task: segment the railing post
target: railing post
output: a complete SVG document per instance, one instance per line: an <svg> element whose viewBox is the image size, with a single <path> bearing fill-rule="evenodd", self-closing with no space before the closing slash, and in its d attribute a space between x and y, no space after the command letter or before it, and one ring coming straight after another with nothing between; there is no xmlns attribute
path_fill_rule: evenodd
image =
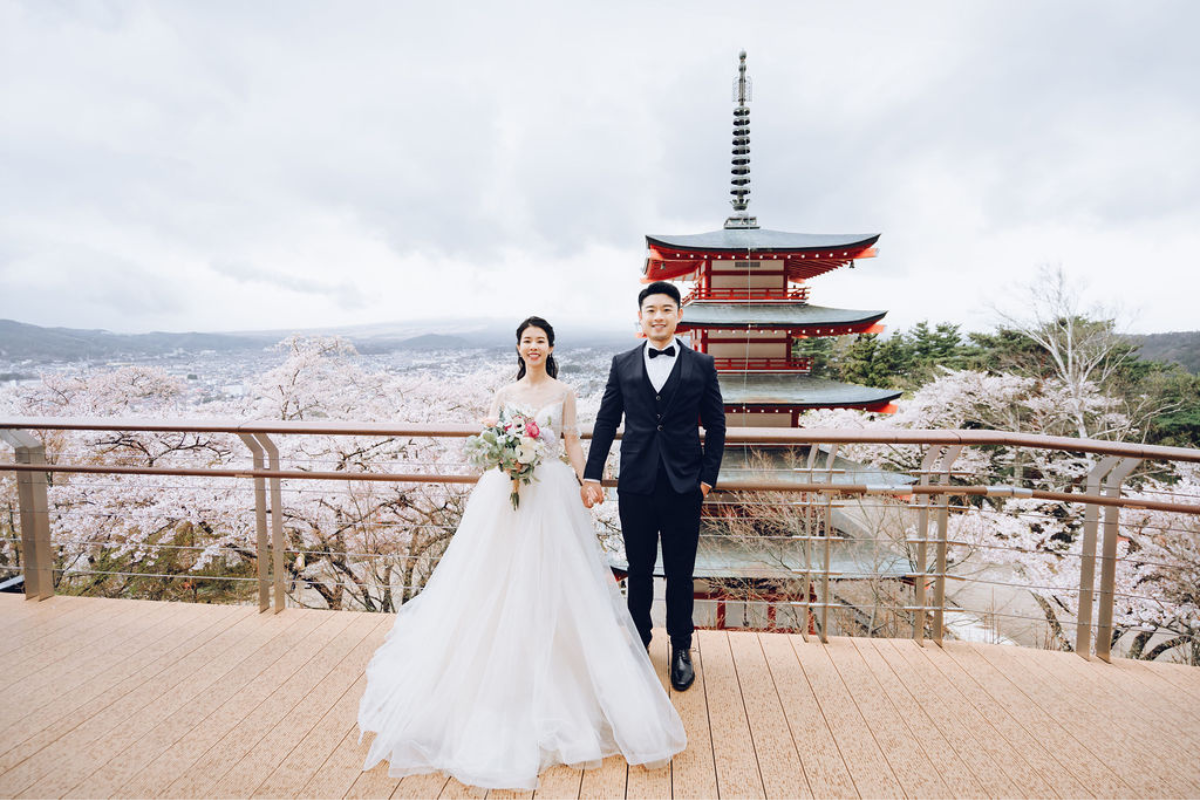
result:
<svg viewBox="0 0 1200 800"><path fill-rule="evenodd" d="M821 623L819 634L822 643L827 642L828 614L830 603L831 537L832 527L832 492L824 492L824 525ZM832 442L826 459L825 482L831 484L838 444Z"/></svg>
<svg viewBox="0 0 1200 800"><path fill-rule="evenodd" d="M942 643L945 603L945 595L947 560L948 518L949 495L943 493L938 500L938 537L935 554L936 570L934 589L934 640L940 647ZM941 461L939 481L946 485L950 484L950 474L951 466L963 449L961 445L948 448Z"/></svg>
<svg viewBox="0 0 1200 800"><path fill-rule="evenodd" d="M1093 503L1087 503L1085 510L1083 539L1081 549L1081 554L1079 604L1076 629L1075 646L1076 653L1086 660L1090 660L1091 646L1091 628L1093 608L1093 596L1097 531L1099 518L1099 506ZM1110 470L1122 460L1116 456L1109 456L1100 460L1089 473L1086 486L1086 495L1090 497L1099 497L1101 492L1101 483Z"/></svg>
<svg viewBox="0 0 1200 800"><path fill-rule="evenodd" d="M931 495L917 494L913 499L918 508L917 545L916 563L919 571L914 574L914 610L913 639L921 643L924 639L924 632L927 615L926 581L928 574L929 511L932 504ZM937 475L938 480L945 476L948 482L950 464L957 458L962 446L932 445L923 458L918 486L927 486L931 484L931 475ZM941 591L944 600L944 576L941 585ZM942 555L944 560L944 549Z"/></svg>
<svg viewBox="0 0 1200 800"><path fill-rule="evenodd" d="M51 553L46 473L21 471L17 475L19 511L26 600L44 600L54 595L53 560ZM0 429L0 439L13 446L16 464L46 465L44 444L24 430Z"/></svg>
<svg viewBox="0 0 1200 800"><path fill-rule="evenodd" d="M273 559L274 599L275 613L280 613L286 607L286 597L284 587L284 549L283 526L283 507L281 489L281 479L272 476L269 480L270 491L271 525L271 532ZM269 470L277 472L280 470L279 451L268 435L260 433L255 436L266 452Z"/></svg>
<svg viewBox="0 0 1200 800"><path fill-rule="evenodd" d="M812 498L808 497L805 501L804 510L805 525L803 530L805 559L803 604L804 622L802 634L805 641L809 641L809 631L812 621L811 595L812 591L812 539L815 529L815 515L813 511ZM819 445L815 442L810 445L806 463L806 471L809 481L812 482L812 477L819 449Z"/></svg>
<svg viewBox="0 0 1200 800"><path fill-rule="evenodd" d="M1098 600L1098 621L1096 639L1096 656L1107 663L1111 660L1111 643L1112 639L1117 547L1119 535L1119 506L1105 507L1104 518L1104 534L1102 542L1101 578ZM1127 457L1109 473L1104 486L1104 494L1109 497L1119 497L1121 484L1140 462L1141 458Z"/></svg>
<svg viewBox="0 0 1200 800"><path fill-rule="evenodd" d="M927 550L930 495L920 494L913 497L918 509L917 536L916 545L917 549L916 562L918 571L914 573L914 610L913 639L920 643L924 638L926 597L925 580L927 576ZM922 460L918 485L925 486L929 484L929 477L937 461L941 456L944 448L939 446L930 446Z"/></svg>
<svg viewBox="0 0 1200 800"><path fill-rule="evenodd" d="M270 571L267 518L266 483L263 477L255 475L254 480L256 519L256 550L258 581L258 593L260 614L266 611L270 608ZM251 452L254 471L261 471L265 469L264 452L254 435L249 434L238 434L241 439Z"/></svg>

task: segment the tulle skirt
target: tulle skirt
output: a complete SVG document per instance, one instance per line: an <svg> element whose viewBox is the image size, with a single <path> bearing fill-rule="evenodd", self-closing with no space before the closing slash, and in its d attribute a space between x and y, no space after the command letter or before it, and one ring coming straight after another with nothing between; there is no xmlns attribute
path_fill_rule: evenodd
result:
<svg viewBox="0 0 1200 800"><path fill-rule="evenodd" d="M367 667L368 684L359 708L359 731L376 733L362 769L367 770L386 758L391 777L442 771L465 784L486 788L536 789L540 772L555 763L588 768L617 753L631 764L662 765L687 745L682 723L662 687L604 559L571 469L559 461L538 466L535 482L521 487L520 509L513 511L509 500L511 481L496 469L484 474L470 497L459 528L422 594L400 608L392 630Z"/></svg>

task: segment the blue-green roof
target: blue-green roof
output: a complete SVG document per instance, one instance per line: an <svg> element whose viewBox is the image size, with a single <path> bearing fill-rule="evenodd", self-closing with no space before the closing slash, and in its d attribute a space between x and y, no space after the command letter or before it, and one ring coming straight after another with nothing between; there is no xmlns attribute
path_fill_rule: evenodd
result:
<svg viewBox="0 0 1200 800"><path fill-rule="evenodd" d="M720 386L724 402L727 407L745 406L818 407L825 408L869 406L889 402L898 398L903 393L896 390L872 388L804 375L784 373L765 374L761 373L725 373L720 376Z"/></svg>
<svg viewBox="0 0 1200 800"><path fill-rule="evenodd" d="M794 233L760 228L738 229L723 229L703 233L676 235L646 235L648 244L662 246L676 250L689 250L699 252L714 252L719 251L742 252L751 250L764 253L783 253L821 251L867 247L873 245L881 234L814 234Z"/></svg>
<svg viewBox="0 0 1200 800"><path fill-rule="evenodd" d="M762 327L807 327L873 324L884 317L887 312L878 310L852 310L811 305L806 303L750 303L694 301L684 305L681 325L685 327L714 327L741 328L753 326Z"/></svg>

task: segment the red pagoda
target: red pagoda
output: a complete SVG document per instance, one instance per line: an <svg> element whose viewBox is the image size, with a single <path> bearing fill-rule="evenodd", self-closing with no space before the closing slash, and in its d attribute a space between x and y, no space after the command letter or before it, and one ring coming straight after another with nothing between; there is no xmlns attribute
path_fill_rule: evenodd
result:
<svg viewBox="0 0 1200 800"><path fill-rule="evenodd" d="M805 338L881 332L885 312L831 308L809 304L808 280L874 255L879 234L800 234L760 228L755 217L748 214L750 137L749 119L750 83L746 73L746 52L741 52L733 116L732 203L734 212L719 231L671 236L648 235L643 282L665 280L694 282L685 296L680 332L689 337L691 346L716 358L729 425L797 427L801 412L815 408L846 408L890 412L901 392L860 386L812 376L810 359L793 356L794 342Z"/></svg>

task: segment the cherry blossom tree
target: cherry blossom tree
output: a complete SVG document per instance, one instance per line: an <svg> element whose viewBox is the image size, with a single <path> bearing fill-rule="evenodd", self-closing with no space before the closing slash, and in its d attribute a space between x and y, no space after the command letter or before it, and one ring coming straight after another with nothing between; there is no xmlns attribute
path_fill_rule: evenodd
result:
<svg viewBox="0 0 1200 800"><path fill-rule="evenodd" d="M209 564L213 536L232 536L239 525L237 488L228 483L134 475L49 474L49 490L55 544L59 546L56 579L62 590L118 596L150 587L150 596L165 597L164 580L139 578L139 574L170 575L202 572ZM6 412L13 416L126 417L174 419L188 414L181 382L157 368L130 366L113 370L45 375L39 386L11 390L0 397ZM224 465L241 446L234 437L221 434L110 431L86 432L48 431L40 433L50 463L107 464L123 466ZM15 509L15 481L8 475L3 482L4 503ZM182 587L195 595L196 583ZM11 546L6 558L17 561ZM251 507L248 525L254 527Z"/></svg>
<svg viewBox="0 0 1200 800"><path fill-rule="evenodd" d="M250 482L225 478L98 475L54 473L50 489L54 543L59 549L56 574L62 591L202 599L248 598L256 572L254 499ZM183 419L200 415L230 419L386 421L409 423L476 423L484 414L497 387L513 378L511 367L491 367L465 375L437 374L400 375L367 367L349 343L335 337L292 337L279 344L280 364L256 377L243 397L197 407L185 403L183 383L154 367L135 367L44 377L39 385L0 393L2 408L12 416L125 417ZM288 592L294 603L320 607L391 611L420 592L457 526L470 487L458 484L328 480L283 481L283 514ZM368 473L464 473L461 440L449 438L330 435L274 435L284 469L315 472ZM252 465L244 444L234 435L115 431L90 433L50 431L42 436L52 463L244 469ZM6 545L0 557L16 567L15 482L9 473L0 485L9 508ZM594 510L600 532L611 543L617 526L615 503ZM584 397L579 406L585 423L594 415L598 397Z"/></svg>
<svg viewBox="0 0 1200 800"><path fill-rule="evenodd" d="M227 601L251 597L257 569L253 485L244 479L53 473L49 486L59 591ZM496 389L513 378L511 366L495 366L456 376L447 371L397 373L369 365L346 341L333 337L292 337L279 344L278 364L254 378L243 396L202 405L189 404L184 383L157 368L141 366L45 375L39 384L0 391L0 409L12 416L265 419L477 423ZM456 529L470 487L426 482L288 480L282 488L287 587L293 602L316 607L393 610L419 593ZM1139 431L1122 404L1090 381L945 369L900 403L900 413L890 416L823 410L804 415L805 427L996 429L1074 436L1081 430L1132 439ZM952 570L964 575L977 570L1003 570L1037 599L1055 646L1070 647L1077 600L1083 507L1021 498L992 498L957 504L950 520ZM1116 627L1131 656L1197 658L1197 587L1200 571L1195 518L1127 509L1121 513L1121 558L1117 575ZM41 433L51 463L247 469L251 457L238 437L228 434L114 431ZM347 435L274 435L284 470L347 473L466 471L460 439ZM1082 454L1029 448L969 447L955 463L958 482L1017 484L1057 490L1079 490L1093 464ZM917 571L912 508L895 502L880 512L844 510L876 545L878 559L906 558ZM862 630L901 630L906 624L894 581L875 581L874 595L842 591ZM1135 476L1131 492L1155 498L1200 496L1197 474L1177 465ZM845 446L839 454L878 468L906 472L918 470L924 452L915 446ZM761 529L813 532L812 512L792 503L748 504L747 508L772 508L766 527L744 515L733 518L740 536ZM6 506L0 562L11 569L19 567L15 481L11 473L0 476L0 493ZM616 502L593 508L598 534L615 557L622 553ZM593 420L600 397L596 390L579 397L581 423Z"/></svg>
<svg viewBox="0 0 1200 800"><path fill-rule="evenodd" d="M1062 381L964 370L945 372L899 403L900 411L891 417L843 410L810 412L803 418L804 427L845 427L874 430L903 429L986 429L1074 436L1081 421L1086 430L1136 434L1119 401L1106 396L1090 381L1070 387ZM950 550L950 562L959 574L1001 567L1008 571L1014 584L1026 586L1042 611L1054 646L1070 650L1074 633L1068 629L1077 616L1084 506L1023 498L987 498L961 502L949 521L949 540L962 543ZM1121 513L1121 541L1114 614L1117 639L1130 635L1129 654L1155 658L1172 651L1192 663L1197 663L1200 621L1196 600L1198 521L1186 515L1126 510ZM965 448L954 464L957 483L1009 483L1056 491L1080 491L1094 465L1089 457L1069 451L977 446ZM1198 495L1194 469L1177 463L1134 478L1131 494L1192 501ZM848 445L840 451L845 456L877 467L911 473L919 469L924 450L915 446ZM899 547L916 533L911 521L889 534Z"/></svg>
<svg viewBox="0 0 1200 800"><path fill-rule="evenodd" d="M1127 439L1133 425L1144 427L1145 418L1161 411L1152 398L1111 391L1125 367L1134 359L1135 347L1120 333L1117 309L1095 305L1085 306L1081 287L1070 280L1061 266L1042 268L1034 281L1018 290L1009 310L997 307L996 312L1006 327L1024 337L1037 347L1058 385L1062 411L1079 438ZM1097 394L1111 398L1113 404L1124 405L1129 424L1123 428L1112 428L1098 421L1090 408ZM1011 367L1017 374L1029 374L1029 365L1016 362Z"/></svg>

